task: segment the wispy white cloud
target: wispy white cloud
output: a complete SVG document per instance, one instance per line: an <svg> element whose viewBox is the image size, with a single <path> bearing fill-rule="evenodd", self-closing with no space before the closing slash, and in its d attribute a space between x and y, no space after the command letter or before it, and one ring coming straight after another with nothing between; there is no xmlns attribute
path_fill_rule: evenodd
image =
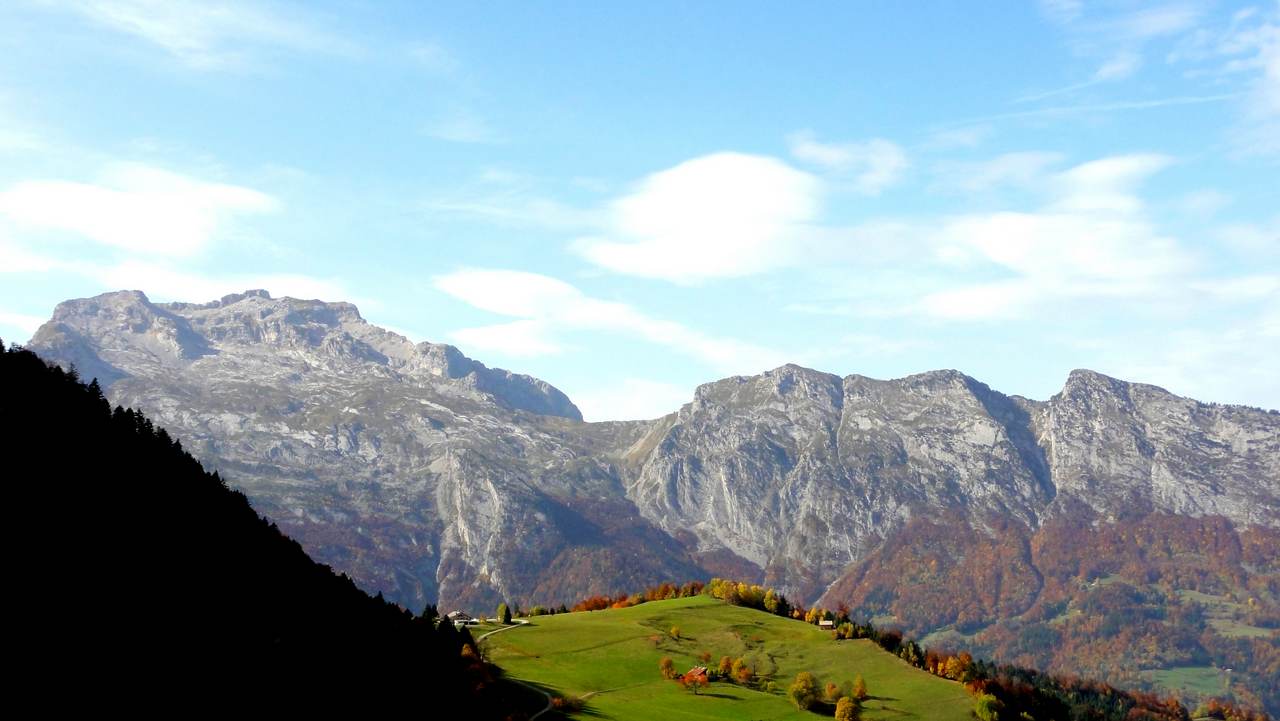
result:
<svg viewBox="0 0 1280 721"><path fill-rule="evenodd" d="M1046 303L1083 298L1131 298L1163 291L1169 279L1183 276L1194 267L1193 259L1175 239L1161 234L1144 214L1144 206L1135 189L1143 180L1168 165L1172 159L1157 155L1114 156L1081 164L1048 177L1046 190L1052 199L1038 212L1001 212L960 216L947 221L936 239L939 257L951 263L972 268L988 263L1012 277L945 289L925 295L916 303L917 310L931 316L955 319L987 319L1019 317Z"/></svg>
<svg viewBox="0 0 1280 721"><path fill-rule="evenodd" d="M999 120L1043 118L1130 111L1227 102L1245 97L1242 91L1204 95L1189 95L1171 96L1138 100L1126 100L1111 102L1052 106L1027 110L993 114L979 118L967 118L964 123L990 122Z"/></svg>
<svg viewBox="0 0 1280 721"><path fill-rule="evenodd" d="M797 254L818 211L824 185L816 178L773 158L735 153L718 153L696 158L647 177L632 192L612 202L608 211L606 234L577 240L572 247L590 262L615 272L692 284L708 279L744 276L796 263Z"/></svg>
<svg viewBox="0 0 1280 721"><path fill-rule="evenodd" d="M447 190L435 193L423 201L423 208L431 213L470 216L476 219L507 226L578 232L597 232L604 228L607 212L596 209L575 207L548 196L544 191L545 180L501 168L486 168L475 177L464 180Z"/></svg>
<svg viewBox="0 0 1280 721"><path fill-rule="evenodd" d="M907 156L901 147L891 141L881 138L875 138L861 142L827 143L818 141L811 131L803 131L792 135L789 139L790 151L797 160L835 174L846 180L855 191L867 195L877 195L900 180L908 166Z"/></svg>
<svg viewBox="0 0 1280 721"><path fill-rule="evenodd" d="M1139 154L1108 157L1052 171L1060 156L1030 153L998 157L985 163L947 168L958 187L966 181L974 191L1012 185L1039 200L1029 209L1017 208L870 224L836 231L853 250L839 261L860 266L859 282L818 301L798 301L788 307L795 312L874 318L913 316L943 320L996 321L1042 316L1097 302L1161 304L1187 288L1202 260L1176 238L1162 232L1152 219L1139 192L1142 182L1174 162L1163 155ZM875 248L896 247L903 255L882 255ZM909 266L911 273L894 272Z"/></svg>
<svg viewBox="0 0 1280 721"><path fill-rule="evenodd" d="M1167 4L1147 6L1129 13L1086 26L1083 32L1096 32L1100 30L1119 42L1136 42L1158 37L1173 36L1193 28L1205 13L1203 5L1195 2L1177 2Z"/></svg>
<svg viewBox="0 0 1280 721"><path fill-rule="evenodd" d="M118 164L109 168L95 184L61 180L33 180L20 182L0 192L0 216L21 227L65 232L127 251L166 256L191 256L203 250L229 220L239 215L272 212L278 203L263 192L240 186L206 181L146 165Z"/></svg>
<svg viewBox="0 0 1280 721"><path fill-rule="evenodd" d="M1204 15L1204 10L1199 3L1180 2L1151 5L1127 12L1116 13L1098 6L1088 6L1083 3L1054 1L1041 3L1044 14L1064 31L1070 48L1093 67L1086 77L1082 71L1075 74L1083 80L1051 89L1027 94L1014 101L1020 103L1037 102L1132 78L1142 66L1147 46L1154 41L1184 34L1194 28Z"/></svg>
<svg viewBox="0 0 1280 721"><path fill-rule="evenodd" d="M1141 58L1137 53L1130 51L1123 51L1108 60L1095 71L1093 80L1097 82L1106 82L1125 79L1133 75L1141 65Z"/></svg>
<svg viewBox="0 0 1280 721"><path fill-rule="evenodd" d="M1247 68L1252 67L1257 74L1246 99L1237 145L1240 150L1248 154L1267 155L1280 155L1280 2L1273 11L1256 25L1237 32L1224 43L1224 52L1243 56L1242 65Z"/></svg>
<svg viewBox="0 0 1280 721"><path fill-rule="evenodd" d="M57 7L75 13L98 25L138 38L163 50L192 68L205 69L245 68L251 66L257 53L272 50L352 54L356 46L345 36L325 30L293 8L286 11L260 3L247 3L234 1L213 3L196 0L86 0L82 2L53 3Z"/></svg>
<svg viewBox="0 0 1280 721"><path fill-rule="evenodd" d="M566 348L559 336L576 331L615 333L661 346L698 360L722 373L755 373L787 362L783 354L757 345L704 333L677 322L653 317L628 304L590 297L575 287L556 278L528 272L486 269L467 269L434 278L434 287L476 308L517 320L494 325L458 330L453 337L464 344L469 341L484 349L519 357L555 354Z"/></svg>
<svg viewBox="0 0 1280 721"><path fill-rule="evenodd" d="M1128 50L1119 52L1099 66L1088 80L1044 91L1036 92L1017 98L1015 103L1032 103L1059 96L1066 95L1107 83L1123 80L1135 74L1142 64L1141 56L1133 51Z"/></svg>

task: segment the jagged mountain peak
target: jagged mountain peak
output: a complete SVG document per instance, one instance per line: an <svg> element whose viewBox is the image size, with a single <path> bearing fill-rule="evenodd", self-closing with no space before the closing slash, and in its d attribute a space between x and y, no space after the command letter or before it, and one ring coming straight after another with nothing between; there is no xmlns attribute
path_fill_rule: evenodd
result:
<svg viewBox="0 0 1280 721"><path fill-rule="evenodd" d="M207 303L153 303L141 291L117 291L59 304L52 319L34 335L30 347L53 358L64 359L106 386L127 377L152 378L162 375L176 382L204 384L217 377L256 378L290 377L296 382L346 383L361 378L428 383L451 382L454 392L486 397L507 408L581 421L581 412L562 392L542 380L483 365L449 345L414 342L367 322L353 303L273 296L261 289L235 293Z"/></svg>
<svg viewBox="0 0 1280 721"><path fill-rule="evenodd" d="M75 317L87 315L126 313L130 312L155 313L160 310L149 299L144 292L136 290L121 290L101 294L88 298L66 300L58 304L54 310L51 321L56 322Z"/></svg>
<svg viewBox="0 0 1280 721"><path fill-rule="evenodd" d="M838 409L842 401L841 380L838 376L793 364L787 364L753 376L734 376L701 385L696 389L693 401L678 412L681 417L693 415L708 410L721 414L730 414L755 409L769 408L788 416L812 413L814 408Z"/></svg>
<svg viewBox="0 0 1280 721"><path fill-rule="evenodd" d="M1080 368L1071 370L1060 393L1068 394L1073 392L1090 391L1118 394L1127 392L1131 386L1138 385L1094 370ZM1154 386L1147 386L1151 388L1158 388Z"/></svg>

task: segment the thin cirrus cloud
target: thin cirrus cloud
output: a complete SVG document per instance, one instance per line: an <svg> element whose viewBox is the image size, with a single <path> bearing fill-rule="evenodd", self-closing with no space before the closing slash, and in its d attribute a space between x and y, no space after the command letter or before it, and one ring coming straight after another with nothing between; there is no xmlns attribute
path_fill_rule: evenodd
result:
<svg viewBox="0 0 1280 721"><path fill-rule="evenodd" d="M265 193L241 186L204 181L151 166L135 164L117 164L106 171L97 183L58 180L24 180L0 192L0 216L19 227L67 233L129 252L174 257L198 255L225 224L237 215L269 213L278 207L277 201Z"/></svg>
<svg viewBox="0 0 1280 721"><path fill-rule="evenodd" d="M802 244L817 216L824 187L817 177L796 169L773 157L724 152L695 158L647 177L631 192L610 204L603 235L576 240L571 247L588 261L606 269L625 274L691 284L711 279L747 276L797 262L797 247Z"/></svg>
<svg viewBox="0 0 1280 721"><path fill-rule="evenodd" d="M755 373L785 363L784 355L767 348L733 339L706 334L678 322L652 317L629 304L590 297L572 285L550 276L520 271L488 269L465 269L435 278L434 285L437 289L480 310L515 319L505 323L454 331L453 338L469 348L525 357L558 353L566 348L560 336L576 331L616 333L668 348L696 359L721 373Z"/></svg>
<svg viewBox="0 0 1280 721"><path fill-rule="evenodd" d="M234 2L211 3L185 0L158 2L151 0L93 0L86 2L58 3L54 6L77 14L93 23L145 41L165 51L190 67L207 70L245 67L252 64L256 54L266 50L283 50L340 54L352 54L356 48L348 39L320 28L294 11L289 12L273 9L269 5Z"/></svg>
<svg viewBox="0 0 1280 721"><path fill-rule="evenodd" d="M1015 103L1032 103L1127 79L1135 75L1144 63L1144 50L1149 43L1158 39L1180 35L1194 28L1202 15L1202 9L1193 3L1179 2L1148 6L1125 14L1098 19L1091 17L1084 3L1066 2L1042 2L1042 8L1049 19L1064 30L1074 52L1092 64L1093 69L1083 81L1024 95L1016 99Z"/></svg>
<svg viewBox="0 0 1280 721"><path fill-rule="evenodd" d="M1245 68L1254 70L1258 75L1250 86L1238 132L1238 147L1248 154L1265 155L1280 155L1280 7L1255 25L1238 32L1225 43L1222 51L1245 56L1239 62Z"/></svg>

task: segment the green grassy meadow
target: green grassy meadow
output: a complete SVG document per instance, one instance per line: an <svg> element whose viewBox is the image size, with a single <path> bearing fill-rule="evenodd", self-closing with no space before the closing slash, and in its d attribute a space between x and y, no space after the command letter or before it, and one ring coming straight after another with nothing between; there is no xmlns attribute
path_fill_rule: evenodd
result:
<svg viewBox="0 0 1280 721"><path fill-rule="evenodd" d="M963 687L910 666L866 640L833 641L831 634L811 625L699 596L644 604L630 608L538 617L528 626L496 634L482 642L489 657L512 677L551 689L565 696L585 697L587 708L581 716L634 721L679 721L701 719L816 719L818 714L797 710L785 693L798 672L810 671L824 684L850 682L861 673L871 696L864 704L864 719L916 719L968 721L973 702ZM713 683L697 697L661 676L657 667L662 656L671 656L680 672L700 663L697 656L705 650L713 655L713 666L721 656L744 657L764 681L774 680L777 690L751 689L726 683ZM679 639L671 635L672 627L680 628Z"/></svg>
<svg viewBox="0 0 1280 721"><path fill-rule="evenodd" d="M1157 670L1148 672L1153 680L1165 688L1189 691L1198 694L1209 696L1221 695L1225 692L1222 672L1215 668L1206 666L1191 666Z"/></svg>

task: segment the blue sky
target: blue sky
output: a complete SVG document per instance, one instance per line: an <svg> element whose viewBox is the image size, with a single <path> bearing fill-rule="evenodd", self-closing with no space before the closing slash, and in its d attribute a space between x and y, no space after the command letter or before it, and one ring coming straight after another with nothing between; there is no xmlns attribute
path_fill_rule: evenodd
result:
<svg viewBox="0 0 1280 721"><path fill-rule="evenodd" d="M16 2L0 6L0 338L24 341L60 300L130 287L158 300L203 301L256 286L280 295L354 301L368 319L417 339L453 343L478 360L542 377L567 391L591 420L656 416L680 406L698 383L795 362L835 373L893 377L935 368L957 368L1006 392L1047 399L1075 367L1086 367L1207 400L1280 408L1280 7L1280 3L1174 2L910 3L640 3L340 3Z"/></svg>

